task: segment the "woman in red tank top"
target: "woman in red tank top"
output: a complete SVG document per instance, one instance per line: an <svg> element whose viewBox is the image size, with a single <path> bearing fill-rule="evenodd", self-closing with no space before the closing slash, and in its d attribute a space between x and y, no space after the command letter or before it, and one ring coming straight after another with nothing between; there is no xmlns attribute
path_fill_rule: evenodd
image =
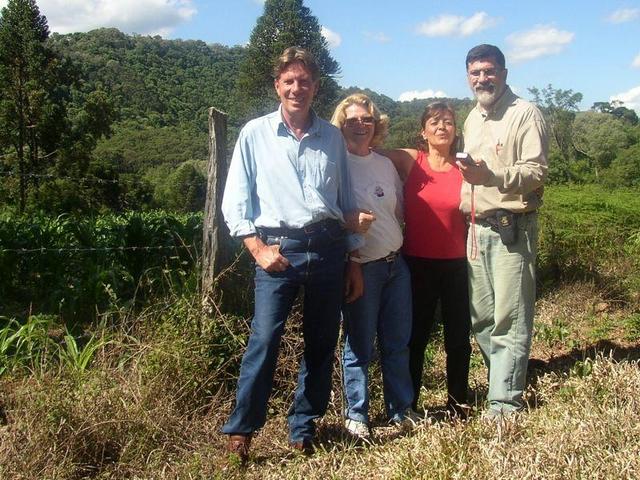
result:
<svg viewBox="0 0 640 480"><path fill-rule="evenodd" d="M465 244L466 222L459 209L462 178L455 160L456 128L454 111L446 102L436 102L427 106L421 118L422 127L418 149L406 149L383 152L392 160L404 182L405 236L403 251L411 272L413 299L413 319L410 346L410 367L414 390L413 408L417 409L422 380L425 349L436 322L436 308L439 302L444 332L448 393L447 408L454 415L466 417L470 409L467 404L469 364L471 351L470 340L470 322Z"/></svg>

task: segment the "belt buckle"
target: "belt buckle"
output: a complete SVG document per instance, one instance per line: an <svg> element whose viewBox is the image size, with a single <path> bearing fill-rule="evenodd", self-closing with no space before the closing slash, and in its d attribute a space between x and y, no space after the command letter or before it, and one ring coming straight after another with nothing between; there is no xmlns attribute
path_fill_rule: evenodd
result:
<svg viewBox="0 0 640 480"><path fill-rule="evenodd" d="M385 262L389 263L394 261L398 254L398 252L391 252L391 253L384 257Z"/></svg>

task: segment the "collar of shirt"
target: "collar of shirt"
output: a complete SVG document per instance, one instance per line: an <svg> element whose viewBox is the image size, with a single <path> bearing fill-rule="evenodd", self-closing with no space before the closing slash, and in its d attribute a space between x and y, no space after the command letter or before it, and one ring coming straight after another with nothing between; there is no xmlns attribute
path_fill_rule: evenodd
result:
<svg viewBox="0 0 640 480"><path fill-rule="evenodd" d="M282 105L280 105L276 114L272 116L270 120L276 134L280 136L291 136L296 138L294 134L285 122L282 113ZM322 130L321 126L321 122L317 121L318 117L314 110L312 108L309 113L311 120L310 126L305 133L304 138L307 136L314 136L321 137Z"/></svg>

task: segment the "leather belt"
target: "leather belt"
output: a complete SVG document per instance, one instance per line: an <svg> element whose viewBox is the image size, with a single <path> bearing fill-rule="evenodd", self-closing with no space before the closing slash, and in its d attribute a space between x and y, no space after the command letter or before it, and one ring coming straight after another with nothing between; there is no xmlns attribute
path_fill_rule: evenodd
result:
<svg viewBox="0 0 640 480"><path fill-rule="evenodd" d="M479 225L487 226L492 227L497 227L498 222L495 216L491 215L486 217L481 217L475 216L475 223ZM537 210L533 210L526 212L512 212L515 219L537 213ZM469 225L472 223L471 215L466 215L466 221Z"/></svg>
<svg viewBox="0 0 640 480"><path fill-rule="evenodd" d="M309 236L323 232L331 228L339 227L339 221L335 219L324 219L300 228L273 227L258 227L257 230L262 235L270 236L293 237L300 237Z"/></svg>
<svg viewBox="0 0 640 480"><path fill-rule="evenodd" d="M389 263L394 262L399 255L400 255L400 251L399 250L397 251L391 252L387 255L378 259L367 262L366 263L384 262Z"/></svg>

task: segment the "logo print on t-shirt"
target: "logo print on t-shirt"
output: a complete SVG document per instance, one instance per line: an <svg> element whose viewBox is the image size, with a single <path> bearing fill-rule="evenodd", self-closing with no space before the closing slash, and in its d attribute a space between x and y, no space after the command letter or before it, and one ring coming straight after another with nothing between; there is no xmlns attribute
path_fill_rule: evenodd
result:
<svg viewBox="0 0 640 480"><path fill-rule="evenodd" d="M384 196L384 192L381 186L379 185L375 187L374 194L378 197L382 197Z"/></svg>

